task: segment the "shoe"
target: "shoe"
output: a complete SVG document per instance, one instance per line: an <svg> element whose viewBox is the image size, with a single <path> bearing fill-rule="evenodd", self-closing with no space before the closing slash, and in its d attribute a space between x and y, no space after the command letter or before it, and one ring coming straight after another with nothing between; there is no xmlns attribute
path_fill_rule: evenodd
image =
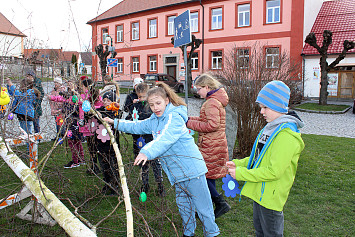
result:
<svg viewBox="0 0 355 237"><path fill-rule="evenodd" d="M143 192L148 193L150 188L149 185L150 184L143 184L141 187L140 191Z"/></svg>
<svg viewBox="0 0 355 237"><path fill-rule="evenodd" d="M81 166L80 165L80 163L75 163L72 161L71 160L68 164L64 165L64 168L73 168Z"/></svg>
<svg viewBox="0 0 355 237"><path fill-rule="evenodd" d="M231 208L229 204L225 201L222 195L220 195L216 197L212 197L212 201L214 202L215 206L214 215L215 213L215 218L217 218L223 215L228 212Z"/></svg>
<svg viewBox="0 0 355 237"><path fill-rule="evenodd" d="M158 195L161 197L165 197L166 195L166 193L163 185L160 181L158 184Z"/></svg>

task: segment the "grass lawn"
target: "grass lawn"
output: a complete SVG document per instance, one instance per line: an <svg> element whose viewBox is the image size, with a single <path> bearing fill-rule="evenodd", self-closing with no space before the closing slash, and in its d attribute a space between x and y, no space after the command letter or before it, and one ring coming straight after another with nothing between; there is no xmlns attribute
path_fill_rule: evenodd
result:
<svg viewBox="0 0 355 237"><path fill-rule="evenodd" d="M294 108L300 109L304 109L318 111L342 111L348 108L350 106L346 105L338 105L332 104L324 105L320 105L317 103L306 103L299 105Z"/></svg>
<svg viewBox="0 0 355 237"><path fill-rule="evenodd" d="M300 158L296 178L287 203L284 208L285 222L285 236L355 236L354 219L354 201L355 139L312 135L303 135L306 146ZM99 192L103 185L102 181L97 177L86 174L86 167L82 166L74 169L63 169L63 165L70 160L70 154L63 145L56 150L49 160L43 173L42 177L45 183L63 202L69 209L73 210L67 199L71 200L76 206L82 205L78 212L93 224L95 224L107 215L117 204L117 197L102 196ZM132 206L138 211L134 211L134 218L135 236L147 236L142 216L149 225L152 236L176 236L172 222L180 236L182 232L180 216L175 203L175 193L174 188L170 186L165 177L166 198L160 198L155 193L156 187L152 171L150 171L150 184L151 190L148 194L148 200L144 203L140 202L138 198L141 182L139 178L139 168L132 166L133 158L131 154L132 141L131 136L121 137L121 150L124 161L126 174L131 195ZM53 227L43 226L18 219L14 216L26 205L28 199L17 204L0 210L0 236L67 236L59 225ZM231 211L217 220L222 236L254 236L252 216L252 201L244 197L239 201L239 197L226 199L233 206ZM114 214L103 222L97 229L98 236L125 236L126 224L123 202ZM0 183L0 199L17 191L21 185L19 180L1 158L0 163L1 178ZM51 143L41 143L39 153L40 159L49 150ZM200 220L197 224L196 236L203 236ZM221 190L222 183L220 179L216 185Z"/></svg>

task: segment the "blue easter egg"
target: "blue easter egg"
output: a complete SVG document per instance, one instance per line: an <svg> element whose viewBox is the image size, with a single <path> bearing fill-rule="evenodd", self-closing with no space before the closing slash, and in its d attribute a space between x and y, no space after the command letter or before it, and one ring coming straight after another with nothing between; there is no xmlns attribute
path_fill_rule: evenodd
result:
<svg viewBox="0 0 355 237"><path fill-rule="evenodd" d="M84 112L89 112L91 108L91 106L89 102L90 101L85 100L82 105L82 108Z"/></svg>

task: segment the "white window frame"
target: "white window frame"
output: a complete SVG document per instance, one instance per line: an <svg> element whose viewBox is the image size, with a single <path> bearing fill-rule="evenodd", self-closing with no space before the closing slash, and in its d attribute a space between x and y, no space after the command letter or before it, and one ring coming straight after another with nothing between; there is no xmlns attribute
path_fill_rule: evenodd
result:
<svg viewBox="0 0 355 237"><path fill-rule="evenodd" d="M155 55L151 55L153 56L149 56L149 71L157 71L157 56ZM155 57L155 60L152 60L152 57Z"/></svg>
<svg viewBox="0 0 355 237"><path fill-rule="evenodd" d="M219 50L217 51L211 51L212 65L212 69L222 69L222 60L223 52ZM217 52L221 52L222 55L221 56L217 55L219 56L214 56L214 52L215 53ZM216 65L216 67L213 66ZM221 63L218 62L220 61Z"/></svg>
<svg viewBox="0 0 355 237"><path fill-rule="evenodd" d="M121 58L118 59L117 69L117 73L123 73L123 59ZM121 59L121 63L120 61Z"/></svg>
<svg viewBox="0 0 355 237"><path fill-rule="evenodd" d="M102 31L102 40L103 44L108 44L108 35L109 37L108 29L106 28L104 29L108 31L105 33L103 33L104 28Z"/></svg>
<svg viewBox="0 0 355 237"><path fill-rule="evenodd" d="M241 69L245 69L249 68L250 49L246 48L238 48L237 51L237 68ZM242 65L239 65L239 61L240 63L242 60ZM246 49L248 52L248 54L245 54ZM241 52L243 53L240 53Z"/></svg>
<svg viewBox="0 0 355 237"><path fill-rule="evenodd" d="M131 26L132 28L132 40L139 40L139 22L133 22Z"/></svg>
<svg viewBox="0 0 355 237"><path fill-rule="evenodd" d="M175 30L174 27L174 19L177 17L175 16L169 16L168 19L168 35L174 35Z"/></svg>
<svg viewBox="0 0 355 237"><path fill-rule="evenodd" d="M222 8L216 8L211 10L211 25L212 23L211 28L213 30L222 29L223 23L222 25L223 16L223 12ZM222 11L219 13L214 13L218 10Z"/></svg>
<svg viewBox="0 0 355 237"><path fill-rule="evenodd" d="M139 72L139 57L133 57L132 60L132 72ZM138 61L134 61L134 59L138 59Z"/></svg>
<svg viewBox="0 0 355 237"><path fill-rule="evenodd" d="M280 52L280 48L278 47L267 47L265 50L265 57L266 63L265 67L271 69L280 67L279 66ZM268 49L278 49L278 54L274 53L268 53ZM270 66L268 66L269 64L269 60L271 60Z"/></svg>
<svg viewBox="0 0 355 237"><path fill-rule="evenodd" d="M190 13L190 25L191 29L190 27L191 32L198 32L198 23L199 25L198 19L199 15L198 17L198 12L192 12L194 13ZM196 18L195 16L196 14Z"/></svg>
<svg viewBox="0 0 355 237"><path fill-rule="evenodd" d="M238 27L243 27L250 26L250 4L240 4L242 5L238 5ZM248 10L244 10L241 8L246 8L248 5L249 9ZM248 24L246 24L246 21L248 21Z"/></svg>
<svg viewBox="0 0 355 237"><path fill-rule="evenodd" d="M157 20L156 18L154 19L150 19L149 22L149 38L153 38L157 37ZM154 20L155 22L155 24L151 24Z"/></svg>
<svg viewBox="0 0 355 237"><path fill-rule="evenodd" d="M280 8L281 3L280 0L269 0L267 1L266 2L266 23L268 24L275 23L279 23L281 19L281 15ZM278 5L276 6L270 6L268 5L272 4L274 3L278 3ZM271 21L269 21L269 14L271 14ZM276 17L275 17L278 13L278 20L276 20Z"/></svg>
<svg viewBox="0 0 355 237"><path fill-rule="evenodd" d="M115 42L123 42L123 25L117 25L116 27L117 41ZM118 27L122 27L122 30L117 30Z"/></svg>
<svg viewBox="0 0 355 237"><path fill-rule="evenodd" d="M197 57L193 57L193 56L191 57L192 67L191 65L191 70L198 70L198 54L197 52L192 53L196 55L197 55Z"/></svg>

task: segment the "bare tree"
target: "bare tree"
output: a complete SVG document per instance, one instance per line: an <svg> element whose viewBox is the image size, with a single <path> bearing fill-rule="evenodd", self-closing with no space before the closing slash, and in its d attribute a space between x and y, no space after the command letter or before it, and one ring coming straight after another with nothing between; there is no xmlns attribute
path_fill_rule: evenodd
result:
<svg viewBox="0 0 355 237"><path fill-rule="evenodd" d="M288 84L291 90L291 98L301 94L297 88L297 81L299 82L298 74L300 71L300 65L291 65L290 58L287 53L281 53L279 57L275 63L273 68L269 68L263 52L263 47L258 45L244 48L249 51L248 56L238 54L239 50L235 47L230 51L226 53L225 61L223 69L217 76L225 86L230 100L229 101L230 106L237 115L237 119L236 123L238 128L236 140L238 145L234 150L233 158L242 158L249 155L256 137L261 128L265 125L265 121L261 115L259 106L255 103L258 93L267 82L274 80L280 80Z"/></svg>
<svg viewBox="0 0 355 237"><path fill-rule="evenodd" d="M315 35L316 34L312 32L308 34L304 42L315 48L321 56L320 60L321 76L321 80L320 84L321 86L320 90L319 103L321 105L327 105L327 99L328 93L327 89L328 85L328 72L336 66L339 62L345 58L347 52L355 47L354 41L350 41L346 40L343 43L343 50L333 62L329 66L327 60L328 56L327 52L329 47L332 42L332 32L329 30L324 30L323 35L323 43L321 47L317 44L317 40Z"/></svg>

